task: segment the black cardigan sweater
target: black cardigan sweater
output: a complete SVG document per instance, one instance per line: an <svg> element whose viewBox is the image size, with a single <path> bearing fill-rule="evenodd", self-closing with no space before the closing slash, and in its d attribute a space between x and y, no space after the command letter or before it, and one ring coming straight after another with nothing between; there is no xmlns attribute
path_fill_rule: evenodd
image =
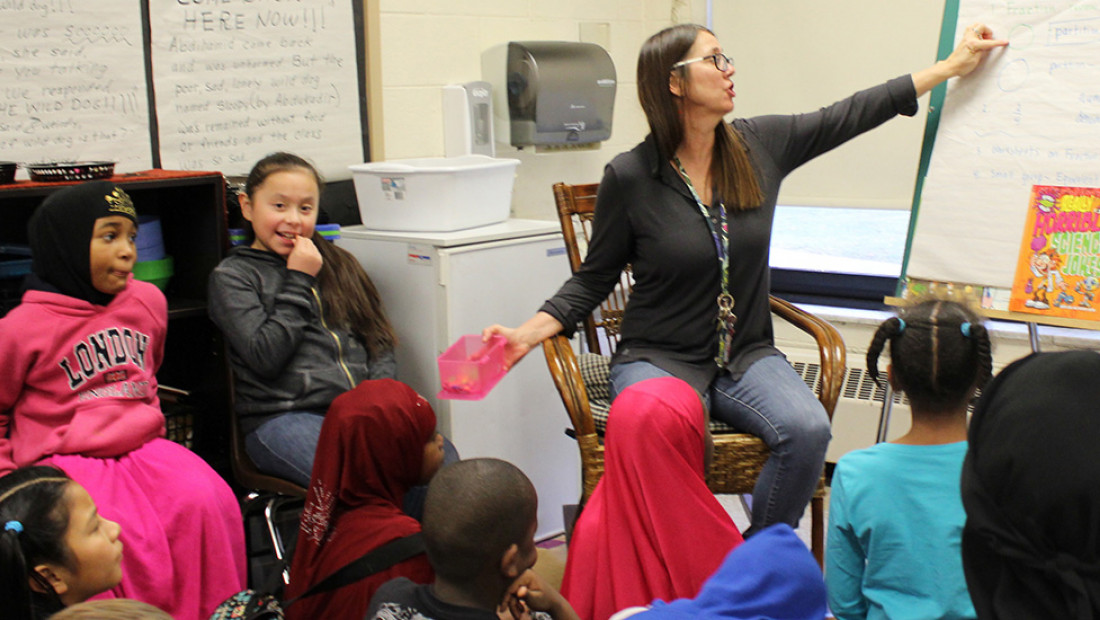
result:
<svg viewBox="0 0 1100 620"><path fill-rule="evenodd" d="M592 240L582 268L541 308L564 325L566 336L610 293L625 264L632 264L636 284L622 322L622 339L611 364L645 360L685 380L703 394L720 369L714 360L717 351L716 302L720 287L720 270L712 235L689 189L669 162L660 160L652 135L635 148L614 158L606 167L597 198ZM770 115L732 121L733 127L744 138L765 199L759 208L729 212L730 269L728 290L736 300L737 329L728 370L737 378L761 357L781 354L775 350L768 296L770 288L769 247L778 192L782 179L801 164L900 114L912 117L917 111L916 93L909 74L861 92L815 112L797 115Z"/></svg>

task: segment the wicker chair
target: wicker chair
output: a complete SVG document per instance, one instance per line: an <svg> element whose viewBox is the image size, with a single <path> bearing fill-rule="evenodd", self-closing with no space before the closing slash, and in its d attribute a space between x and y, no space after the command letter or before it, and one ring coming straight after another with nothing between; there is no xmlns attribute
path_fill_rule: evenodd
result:
<svg viewBox="0 0 1100 620"><path fill-rule="evenodd" d="M544 341L543 347L550 372L570 418L581 456L583 483L582 503L592 493L604 467L603 448L592 410L601 406L589 398L590 386L586 386L577 357L569 340L559 335ZM708 485L714 493L737 494L751 493L770 451L761 439L749 434L741 433L717 421L711 421L715 446L714 459L707 479ZM817 394L831 420L845 375L845 347L839 332L827 322L783 300L771 297L771 312L813 337L818 346L821 365ZM576 271L582 263L581 248L588 249L598 184L569 185L559 182L553 186L560 221L572 271ZM613 352L619 337L619 328L626 302L632 288L632 277L628 266L615 290L583 324L584 341L589 352L608 354ZM811 547L819 563L823 563L824 537L824 475L811 502Z"/></svg>

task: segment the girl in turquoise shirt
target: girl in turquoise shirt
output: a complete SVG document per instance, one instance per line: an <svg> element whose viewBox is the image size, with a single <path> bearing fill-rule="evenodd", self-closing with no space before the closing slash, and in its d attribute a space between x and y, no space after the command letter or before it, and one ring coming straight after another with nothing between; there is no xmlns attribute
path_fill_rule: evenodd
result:
<svg viewBox="0 0 1100 620"><path fill-rule="evenodd" d="M989 380L992 370L990 337L976 314L957 302L929 299L901 311L878 328L867 353L867 370L878 380L878 358L888 340L891 362L886 369L892 386L909 397L913 421L909 432L896 440L849 453L839 460L832 480L826 565L826 581L830 608L838 620L888 618L892 620L976 618L961 565L961 534L965 519L960 493L960 475L966 451L967 408L976 391Z"/></svg>

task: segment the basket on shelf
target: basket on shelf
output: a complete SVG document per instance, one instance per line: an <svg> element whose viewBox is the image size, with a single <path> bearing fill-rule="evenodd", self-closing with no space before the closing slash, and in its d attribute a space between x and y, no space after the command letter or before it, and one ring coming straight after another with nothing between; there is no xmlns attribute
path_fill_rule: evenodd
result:
<svg viewBox="0 0 1100 620"><path fill-rule="evenodd" d="M55 162L31 164L25 165L31 180L37 182L83 181L108 178L113 175L116 162L100 161L87 161L85 162Z"/></svg>
<svg viewBox="0 0 1100 620"><path fill-rule="evenodd" d="M162 411L165 417L166 433L166 439L173 441L189 449L194 447L195 414L197 410L195 406L188 403L191 392L162 384L157 387Z"/></svg>
<svg viewBox="0 0 1100 620"><path fill-rule="evenodd" d="M164 410L166 426L166 439L184 446L189 449L193 449L194 445L194 414L192 408L185 406L176 411Z"/></svg>

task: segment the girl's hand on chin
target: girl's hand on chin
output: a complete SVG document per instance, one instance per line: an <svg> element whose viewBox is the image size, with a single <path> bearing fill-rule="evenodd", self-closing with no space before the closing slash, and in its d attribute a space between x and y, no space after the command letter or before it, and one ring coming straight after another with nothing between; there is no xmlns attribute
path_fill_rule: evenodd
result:
<svg viewBox="0 0 1100 620"><path fill-rule="evenodd" d="M287 268L303 272L315 277L323 265L323 260L319 251L311 239L299 235L294 238L294 247L287 258Z"/></svg>

